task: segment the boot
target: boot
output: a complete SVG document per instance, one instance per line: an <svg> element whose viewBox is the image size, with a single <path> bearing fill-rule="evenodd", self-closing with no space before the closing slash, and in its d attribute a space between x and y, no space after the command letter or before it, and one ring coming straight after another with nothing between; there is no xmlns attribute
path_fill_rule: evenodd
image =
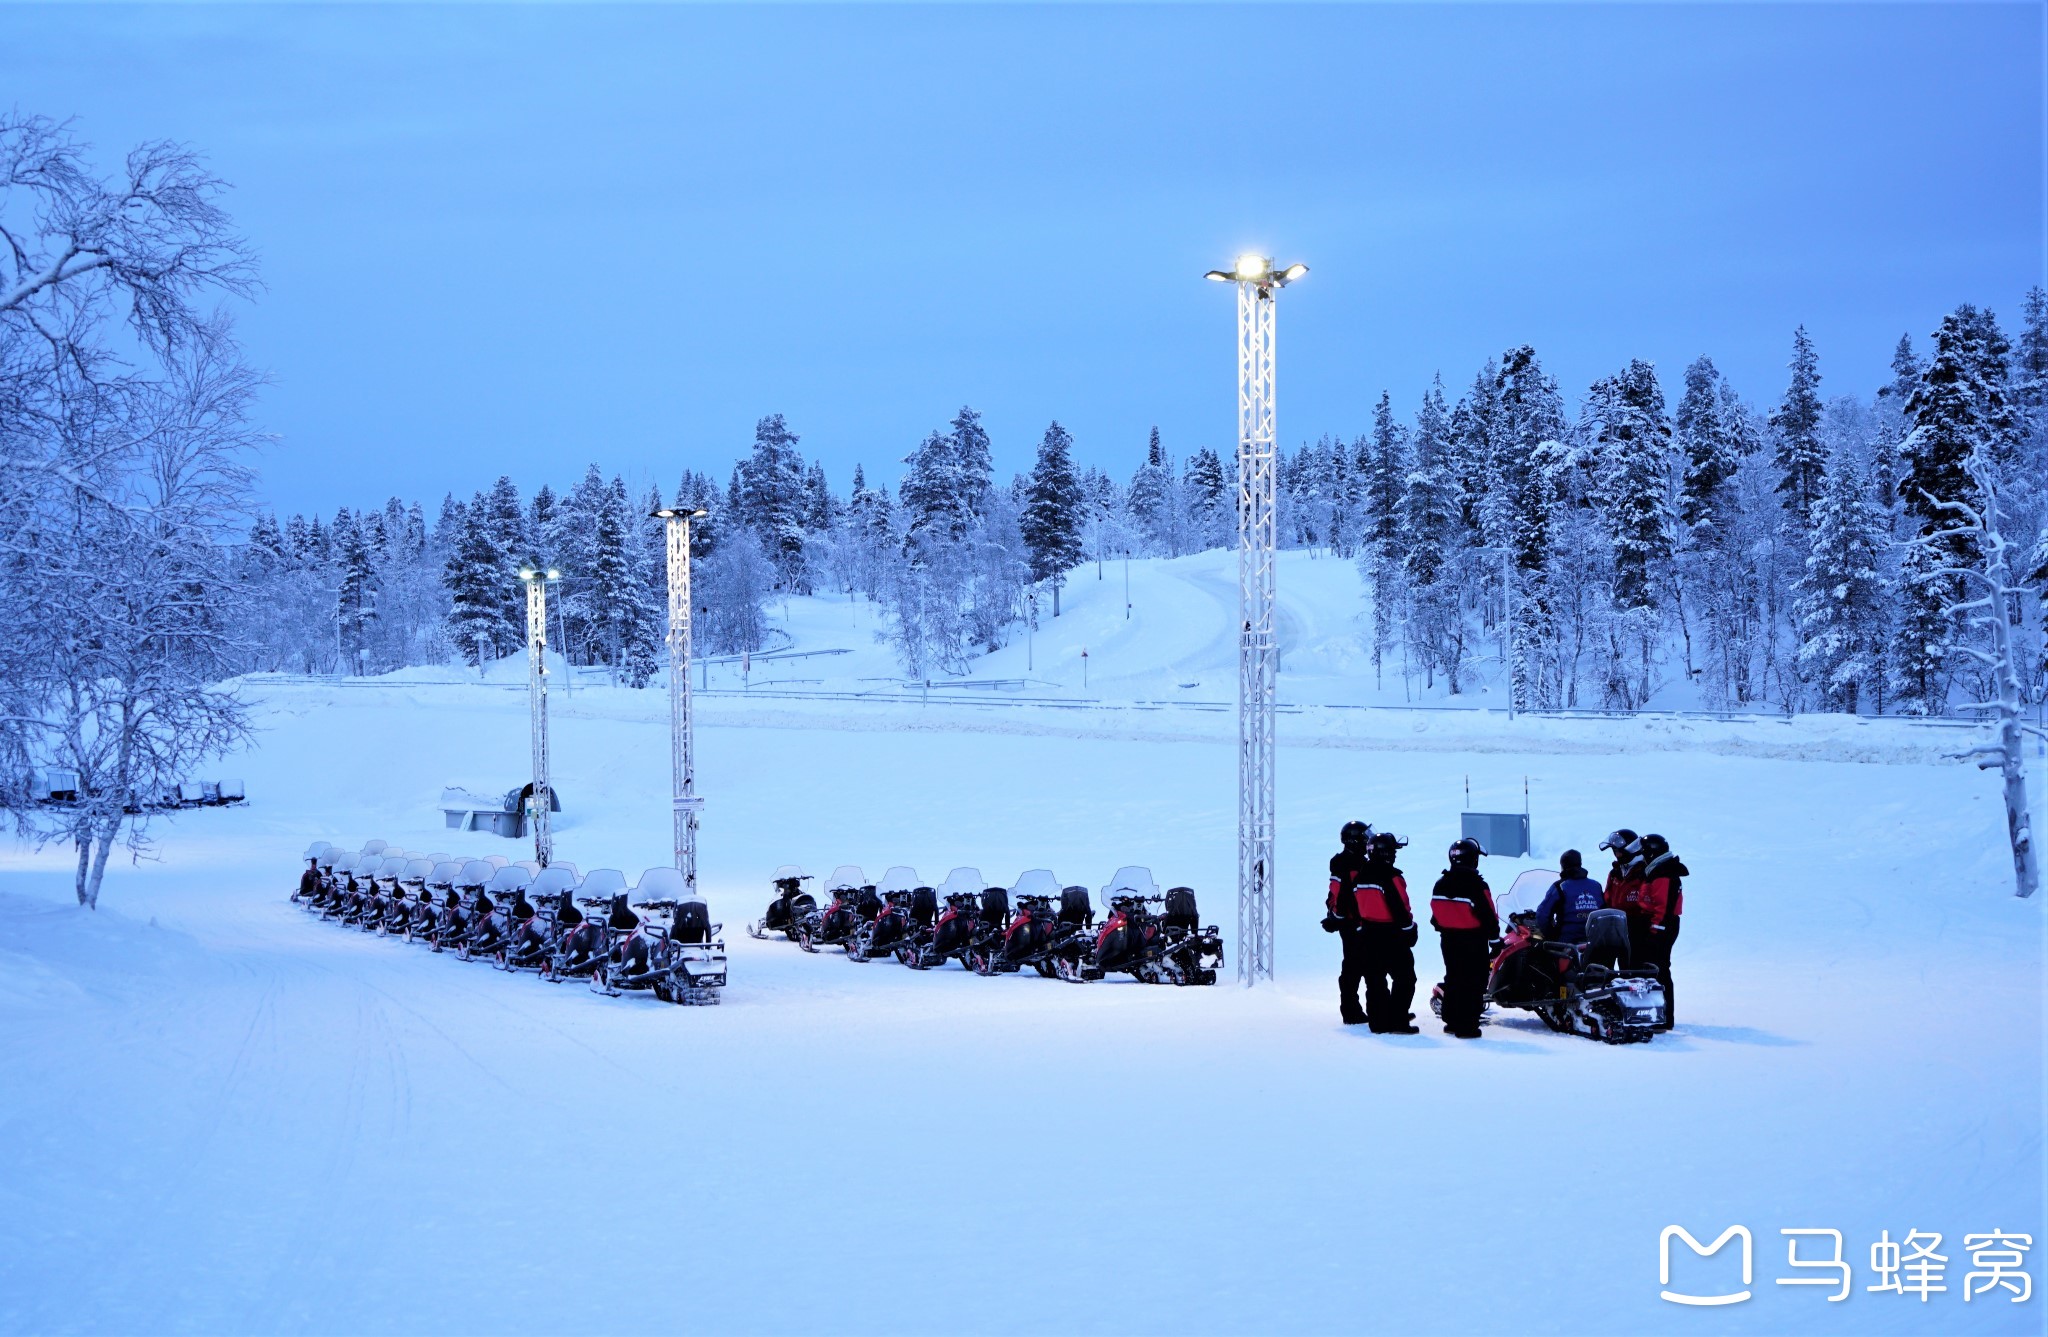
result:
<svg viewBox="0 0 2048 1337"><path fill-rule="evenodd" d="M1354 1001L1340 1002L1340 1019L1344 1025L1354 1025L1365 1024L1368 1019L1362 1008Z"/></svg>

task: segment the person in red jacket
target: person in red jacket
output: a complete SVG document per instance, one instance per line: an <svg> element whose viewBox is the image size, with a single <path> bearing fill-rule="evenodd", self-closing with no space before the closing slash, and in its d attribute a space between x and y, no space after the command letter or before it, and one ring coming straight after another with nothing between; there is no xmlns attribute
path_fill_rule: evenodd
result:
<svg viewBox="0 0 2048 1337"><path fill-rule="evenodd" d="M1600 850L1611 852L1612 864L1606 876L1603 908L1621 909L1632 914L1636 897L1640 889L1638 880L1632 871L1636 857L1628 851L1638 838L1637 832L1622 827L1610 833L1599 845Z"/></svg>
<svg viewBox="0 0 2048 1337"><path fill-rule="evenodd" d="M1417 935L1404 876L1394 862L1402 842L1389 832L1373 833L1365 823L1351 822L1339 833L1344 847L1332 860L1324 929L1341 933L1344 955L1340 977L1340 1016L1346 1024L1366 1023L1373 1033L1417 1034L1410 1009L1416 985L1412 948ZM1362 978L1366 987L1365 1007L1360 1009L1356 989Z"/></svg>
<svg viewBox="0 0 2048 1337"><path fill-rule="evenodd" d="M1485 991L1490 967L1489 943L1500 935L1498 915L1488 886L1476 867L1483 851L1477 841L1465 838L1449 846L1449 867L1436 882L1432 895L1432 925L1439 931L1445 974L1442 986L1441 1014L1446 1032L1463 1039L1480 1038L1480 1021L1485 1007Z"/></svg>
<svg viewBox="0 0 2048 1337"><path fill-rule="evenodd" d="M1675 992L1670 970L1672 949L1679 933L1683 907L1683 878L1689 871L1671 850L1667 840L1659 834L1647 833L1631 846L1640 866L1640 889L1630 921L1632 944L1637 963L1656 969L1665 994L1665 1015L1662 1029L1670 1030L1675 1021Z"/></svg>

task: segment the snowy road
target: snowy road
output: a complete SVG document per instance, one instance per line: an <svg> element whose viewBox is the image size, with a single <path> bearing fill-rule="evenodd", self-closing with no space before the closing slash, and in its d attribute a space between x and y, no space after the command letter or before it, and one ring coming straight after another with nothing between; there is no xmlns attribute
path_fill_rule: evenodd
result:
<svg viewBox="0 0 2048 1337"><path fill-rule="evenodd" d="M863 966L743 937L775 863L975 865L997 880L1037 865L1094 885L1132 860L1200 890L1206 917L1230 924L1232 751L1220 739L1120 740L859 727L707 727L702 736L706 884L734 957L726 1006L684 1010L501 974L310 920L285 902L298 850L313 837L451 849L430 803L447 778L514 774L523 763L523 701L506 692L278 692L245 770L252 806L181 819L157 865L115 871L97 917L65 908L61 859L7 852L0 924L0 1332L1575 1332L2038 1332L2040 1306L1961 1301L1959 1279L1927 1305L1862 1291L1876 1232L2042 1230L2040 912L2007 896L1990 787L1963 767L1802 762L1663 750L1619 755L1355 747L1282 750L1280 987L1173 991ZM1666 831L1695 870L1679 961L1682 1030L1647 1047L1613 1051L1508 1021L1479 1043L1370 1037L1334 1024L1335 942L1314 929L1329 835L1351 815L1413 834L1410 877L1426 882L1454 828L1463 777L1502 800L1530 773L1540 849L1590 848L1615 823ZM665 730L592 692L557 726L562 858L629 871L664 861ZM1674 1221L1705 1238L1739 1222L1756 1234L1756 1299L1721 1311L1683 1311L1657 1299L1656 1233ZM1846 1304L1786 1287L1782 1227L1843 1229L1859 1290ZM1488 860L1496 887L1520 864Z"/></svg>

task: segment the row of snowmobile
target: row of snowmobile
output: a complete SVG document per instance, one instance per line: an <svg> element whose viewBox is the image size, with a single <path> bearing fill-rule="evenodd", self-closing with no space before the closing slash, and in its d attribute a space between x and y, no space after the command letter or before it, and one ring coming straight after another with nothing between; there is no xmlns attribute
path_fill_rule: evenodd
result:
<svg viewBox="0 0 2048 1337"><path fill-rule="evenodd" d="M811 954L837 946L855 963L890 958L914 970L929 970L953 961L983 977L1031 970L1044 977L1082 983L1124 973L1145 984L1213 985L1224 962L1219 929L1201 926L1193 889L1175 886L1162 894L1148 868L1124 867L1100 890L1108 912L1100 925L1087 887L1062 885L1049 870L1028 870L1009 888L987 885L978 869L957 867L937 886L924 884L912 868L897 866L872 883L858 866L841 866L826 880L823 903L803 885L813 879L794 865L784 865L773 875L774 897L748 932L757 939L780 935Z"/></svg>
<svg viewBox="0 0 2048 1337"><path fill-rule="evenodd" d="M595 869L585 875L570 863L511 862L498 855L474 860L404 851L376 839L353 851L315 841L303 857L307 864L291 900L322 918L386 937L400 937L465 961L485 961L510 974L529 969L545 980L588 979L591 989L614 997L631 990L679 1004L715 1004L726 981L727 959L721 925L710 922L707 903L689 889L677 868L649 868L630 888L619 869Z"/></svg>

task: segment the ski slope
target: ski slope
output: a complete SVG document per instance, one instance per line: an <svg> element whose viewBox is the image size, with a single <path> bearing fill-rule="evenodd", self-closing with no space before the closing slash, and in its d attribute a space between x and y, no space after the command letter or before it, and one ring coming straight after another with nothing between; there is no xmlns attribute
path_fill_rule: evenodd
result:
<svg viewBox="0 0 2048 1337"><path fill-rule="evenodd" d="M1355 1332L2038 1332L2040 1304L1962 1303L1958 1247L1947 1293L1926 1304L1862 1292L1877 1231L2042 1231L2041 909L2012 900L1995 790L1978 772L1941 759L1928 730L1847 722L1508 721L1496 713L1312 710L1282 718L1278 981L1251 992L911 972L745 938L776 864L910 863L931 880L964 863L1003 883L1036 866L1093 886L1131 861L1195 889L1234 953L1234 761L1228 713L1134 708L1170 682L1228 701L1232 647L1197 625L1235 580L1214 558L1134 565L1128 630L1114 565L1031 648L1047 680L1102 709L709 696L700 733L704 884L732 952L724 1006L686 1010L498 973L310 919L285 901L308 840L517 855L515 843L445 833L432 803L450 778L513 784L527 765L526 703L510 664L484 684L419 672L367 684L256 682L260 741L239 764L252 802L167 824L159 861L112 870L98 914L72 909L63 852L0 851L0 1332ZM1666 832L1694 871L1677 959L1680 1030L1647 1046L1609 1050L1509 1015L1479 1041L1369 1036L1335 1021L1336 941L1318 931L1323 866L1341 820L1358 816L1411 836L1410 880L1427 885L1471 782L1476 806L1519 805L1527 776L1540 859L1484 861L1495 887L1620 824ZM555 702L559 858L627 871L668 862L665 701L587 680ZM1740 1222L1757 1238L1755 1300L1719 1311L1682 1311L1658 1299L1657 1232L1675 1222L1704 1239ZM1295 684L1344 684L1336 642L1355 629L1336 594L1347 564L1282 569ZM1842 1229L1859 1290L1846 1304L1784 1287L1782 1227ZM863 606L792 600L792 643L874 657L826 683L889 673ZM990 682L1020 675L1021 645L976 668ZM1428 931L1417 957L1425 991L1440 972ZM1090 688L1059 676L1089 647Z"/></svg>

